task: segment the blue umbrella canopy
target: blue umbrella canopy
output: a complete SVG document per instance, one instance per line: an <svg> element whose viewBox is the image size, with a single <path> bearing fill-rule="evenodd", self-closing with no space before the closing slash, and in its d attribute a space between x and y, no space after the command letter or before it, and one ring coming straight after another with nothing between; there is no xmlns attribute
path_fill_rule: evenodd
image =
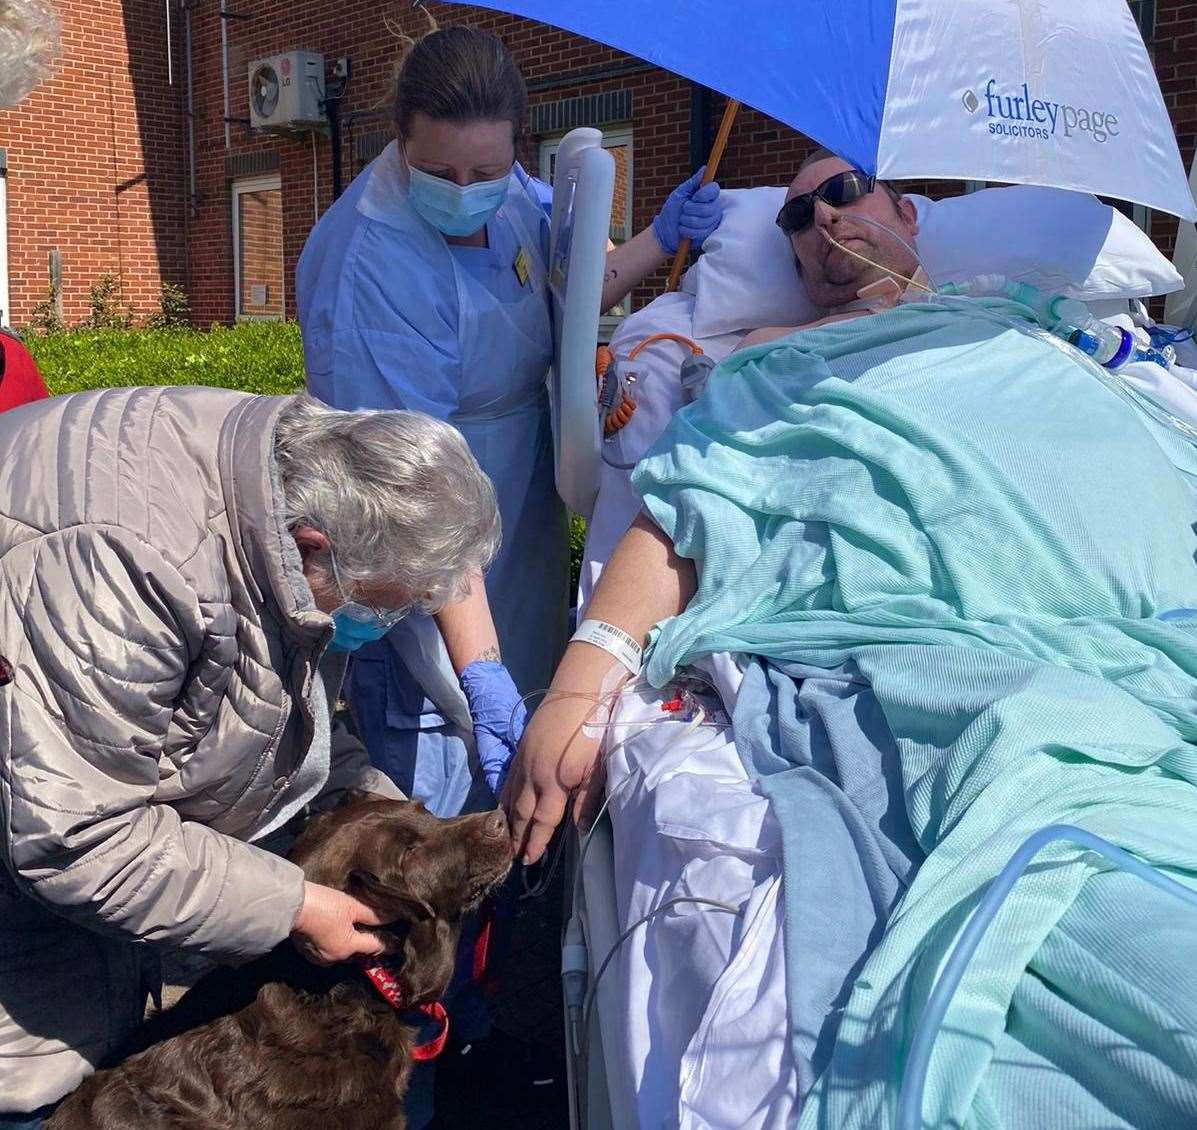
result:
<svg viewBox="0 0 1197 1130"><path fill-rule="evenodd" d="M605 0L474 0L478 6L537 20L609 45L737 99L811 137L867 172L894 179L972 179L1047 185L1118 197L1193 219L1197 212L1154 69L1125 0L746 0L650 0L622 7Z"/></svg>

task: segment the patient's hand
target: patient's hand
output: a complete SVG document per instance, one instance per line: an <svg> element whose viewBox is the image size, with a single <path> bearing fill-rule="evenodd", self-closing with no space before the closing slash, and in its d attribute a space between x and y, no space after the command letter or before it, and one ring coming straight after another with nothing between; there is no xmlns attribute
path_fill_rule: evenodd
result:
<svg viewBox="0 0 1197 1130"><path fill-rule="evenodd" d="M582 732L583 723L595 717L594 697L580 698L557 696L551 690L530 720L509 773L500 802L508 815L515 851L523 850L523 862L532 863L539 859L564 816L571 792L575 793L573 813L576 822L588 820L601 798L603 784L599 740Z"/></svg>
<svg viewBox="0 0 1197 1130"><path fill-rule="evenodd" d="M515 849L528 863L539 859L565 812L570 791L575 791L574 816L578 822L588 822L602 790L599 755L601 730L582 733L584 722L603 720L627 671L604 647L576 639L567 647L547 695L530 720L512 766L501 801L510 821ZM587 617L612 625L643 644L652 625L681 612L696 591L697 579L693 562L677 556L666 534L644 513L637 518L612 555L586 610Z"/></svg>

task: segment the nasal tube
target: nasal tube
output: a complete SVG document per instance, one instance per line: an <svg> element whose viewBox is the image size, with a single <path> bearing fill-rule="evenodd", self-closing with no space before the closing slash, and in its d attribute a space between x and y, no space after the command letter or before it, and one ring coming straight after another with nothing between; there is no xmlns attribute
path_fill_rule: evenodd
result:
<svg viewBox="0 0 1197 1130"><path fill-rule="evenodd" d="M1007 298L1033 310L1038 320L1055 335L1061 338L1108 370L1117 371L1132 363L1148 361L1169 369L1175 360L1175 351L1168 345L1162 349L1139 345L1129 331L1095 318L1081 301L1063 295L1047 296L1028 283L1016 282L999 275L984 275L960 284L947 284L937 288L940 295L983 296L998 296Z"/></svg>

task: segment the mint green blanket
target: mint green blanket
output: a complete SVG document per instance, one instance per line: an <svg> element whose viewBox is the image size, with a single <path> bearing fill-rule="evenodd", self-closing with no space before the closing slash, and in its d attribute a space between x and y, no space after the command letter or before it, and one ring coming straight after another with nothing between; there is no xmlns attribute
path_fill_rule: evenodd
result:
<svg viewBox="0 0 1197 1130"><path fill-rule="evenodd" d="M658 627L646 669L655 684L701 654L731 651L830 668L853 662L870 682L897 744L910 824L927 857L853 987L831 1059L802 1113L803 1128L892 1126L906 1047L940 964L983 888L1028 835L1049 823L1076 823L1184 882L1197 883L1197 627L1154 619L1163 610L1197 606L1194 453L1058 348L956 307L921 305L814 330L734 355L714 371L705 397L678 415L633 478L649 510L683 555L700 563L700 588L686 612ZM962 984L935 1048L923 1111L926 1125L998 1128L1197 1124L1197 915L1077 849L1047 848L1007 901ZM1016 318L1027 312L996 301L988 308ZM801 955L791 955L787 977L801 977Z"/></svg>

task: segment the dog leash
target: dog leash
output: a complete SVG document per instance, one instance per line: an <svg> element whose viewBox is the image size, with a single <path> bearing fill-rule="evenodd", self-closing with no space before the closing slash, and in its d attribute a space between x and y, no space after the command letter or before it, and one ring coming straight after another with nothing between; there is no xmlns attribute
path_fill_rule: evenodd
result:
<svg viewBox="0 0 1197 1130"><path fill-rule="evenodd" d="M471 974L473 983L482 989L489 996L493 996L498 987L496 978L492 976L488 979L488 969L492 931L496 914L496 903L494 898L488 897L483 903L479 913L480 923L473 949Z"/></svg>
<svg viewBox="0 0 1197 1130"><path fill-rule="evenodd" d="M487 899L482 906L480 927L473 949L471 974L473 982L478 986L493 989L493 985L486 985L492 929L496 910L494 899ZM414 1010L440 1025L438 1033L432 1039L413 1048L411 1054L413 1061L424 1062L437 1058L444 1050L448 1039L450 1020L442 1003L438 1001L414 1006ZM383 999L399 1012L413 1010L403 999L401 985L385 963L362 958L359 964L363 972Z"/></svg>
<svg viewBox="0 0 1197 1130"><path fill-rule="evenodd" d="M442 1053L447 1043L449 1031L449 1017L443 1005L438 1001L410 1006L403 1001L401 985L384 963L364 960L360 963L363 972L383 999L399 1012L415 1010L440 1025L437 1035L430 1040L411 1048L411 1058L418 1062L425 1062L436 1058Z"/></svg>

